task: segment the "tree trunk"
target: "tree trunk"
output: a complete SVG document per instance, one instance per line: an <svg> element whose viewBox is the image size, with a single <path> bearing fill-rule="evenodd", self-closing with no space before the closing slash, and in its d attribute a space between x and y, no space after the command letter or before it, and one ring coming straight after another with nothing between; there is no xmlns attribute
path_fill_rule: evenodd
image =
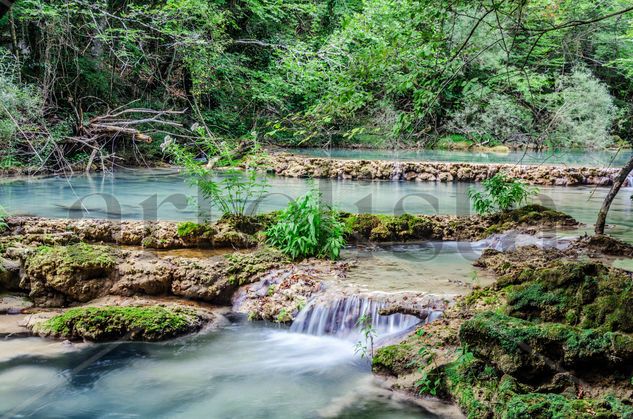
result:
<svg viewBox="0 0 633 419"><path fill-rule="evenodd" d="M607 215L612 202L623 185L626 181L628 176L633 169L633 154L627 163L621 170L614 182L610 190L605 199L598 215L595 227L595 235L603 235L605 227Z"/></svg>
<svg viewBox="0 0 633 419"><path fill-rule="evenodd" d="M0 0L0 18L2 18L10 9L15 0Z"/></svg>

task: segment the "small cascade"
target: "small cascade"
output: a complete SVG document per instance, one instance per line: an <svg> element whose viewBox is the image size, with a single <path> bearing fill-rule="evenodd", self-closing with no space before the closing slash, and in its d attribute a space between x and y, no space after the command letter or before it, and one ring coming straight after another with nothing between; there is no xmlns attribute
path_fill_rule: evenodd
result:
<svg viewBox="0 0 633 419"><path fill-rule="evenodd" d="M633 174L629 174L626 179L625 183L624 183L623 187L633 187Z"/></svg>
<svg viewBox="0 0 633 419"><path fill-rule="evenodd" d="M528 246L535 246L546 249L551 248L555 248L561 250L567 249L575 237L559 237L554 234L550 235L534 235L523 233L518 233L515 231L511 231L503 233L494 234L485 239L472 243L472 247L481 251L488 248L500 251L512 251L518 248Z"/></svg>
<svg viewBox="0 0 633 419"><path fill-rule="evenodd" d="M343 338L356 338L361 333L362 325L358 323L362 316L366 316L377 336L382 337L392 335L407 330L423 321L416 316L398 313L390 315L379 315L380 311L389 305L386 301L366 296L360 296L354 295L327 302L317 299L310 301L299 314L291 326L290 331L293 332L320 336L325 335L335 336ZM441 311L430 311L426 317L425 321L432 321L441 315Z"/></svg>

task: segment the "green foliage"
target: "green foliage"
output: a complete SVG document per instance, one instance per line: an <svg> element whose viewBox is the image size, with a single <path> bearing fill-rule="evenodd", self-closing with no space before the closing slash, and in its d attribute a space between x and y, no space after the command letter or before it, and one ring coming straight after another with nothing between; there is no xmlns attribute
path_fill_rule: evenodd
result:
<svg viewBox="0 0 633 419"><path fill-rule="evenodd" d="M344 224L337 219L336 214L329 206L322 201L320 191L313 189L305 195L289 203L288 207L279 214L276 222L267 229L266 234L268 243L278 248L285 254L296 260L311 257L338 259L341 250L345 244L344 234L345 230Z"/></svg>
<svg viewBox="0 0 633 419"><path fill-rule="evenodd" d="M120 339L133 340L146 340L153 341L171 338L196 330L195 315L190 311L182 309L170 309L158 306L144 307L96 307L74 308L52 318L37 327L37 331L60 337L71 339L78 339L82 338L94 341L104 341Z"/></svg>
<svg viewBox="0 0 633 419"><path fill-rule="evenodd" d="M358 319L355 326L359 328L361 333L362 339L355 344L355 353L358 354L363 358L372 359L374 356L374 341L377 335L375 328L373 327L371 315L364 313Z"/></svg>
<svg viewBox="0 0 633 419"><path fill-rule="evenodd" d="M470 144L496 144L565 147L600 147L612 145L617 134L622 140L631 140L633 75L631 36L633 28L631 13L616 14L629 4L624 0L606 0L597 5L588 0L529 0L457 2L418 0L338 0L316 2L312 0L217 2L198 0L127 1L97 0L88 4L83 0L21 0L14 5L17 56L10 59L11 82L1 88L24 105L17 112L28 125L39 124L45 107L59 120L84 118L135 101L159 109L189 109L182 122L188 125L195 121L216 138L234 140L250 135L285 144L433 145L439 140L461 135ZM0 118L0 137L18 139L15 125ZM13 34L7 18L0 21L0 36L9 45ZM187 136L185 130L170 125L169 131ZM596 19L616 13L611 19Z"/></svg>
<svg viewBox="0 0 633 419"><path fill-rule="evenodd" d="M261 176L255 168L249 168L242 170L230 168L221 172L215 171L198 161L190 150L168 139L163 145L165 152L171 156L175 163L182 166L190 182L197 187L201 196L213 206L219 209L223 215L228 214L243 217L254 214L259 201L267 191L267 181L265 176ZM212 142L206 141L207 149L212 149L218 153ZM228 159L225 163L236 164L233 160Z"/></svg>
<svg viewBox="0 0 633 419"><path fill-rule="evenodd" d="M506 211L518 206L526 202L530 196L539 193L536 188L529 187L520 181L513 179L502 173L498 173L492 177L482 182L483 191L478 191L473 188L469 189L468 193L476 212L481 215L497 211Z"/></svg>
<svg viewBox="0 0 633 419"><path fill-rule="evenodd" d="M7 211L0 205L0 234L8 228L8 224L6 223L6 219L8 215Z"/></svg>
<svg viewBox="0 0 633 419"><path fill-rule="evenodd" d="M553 114L552 121L553 130L547 139L553 146L562 147L589 148L596 147L603 148L614 144L610 133L616 114L616 107L607 87L594 76L586 68L577 67L572 73L561 78L558 82L558 89L548 97Z"/></svg>

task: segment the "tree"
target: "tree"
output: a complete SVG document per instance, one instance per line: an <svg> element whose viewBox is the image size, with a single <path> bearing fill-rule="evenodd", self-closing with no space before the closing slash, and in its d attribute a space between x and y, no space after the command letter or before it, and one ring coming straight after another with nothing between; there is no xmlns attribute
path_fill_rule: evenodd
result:
<svg viewBox="0 0 633 419"><path fill-rule="evenodd" d="M0 19L7 13L8 13L15 0L0 0Z"/></svg>
<svg viewBox="0 0 633 419"><path fill-rule="evenodd" d="M618 192L625 183L628 177L633 170L633 154L630 159L624 167L620 171L617 177L615 178L612 186L604 200L603 204L599 212L595 227L595 235L603 235L604 233L607 215L611 205Z"/></svg>

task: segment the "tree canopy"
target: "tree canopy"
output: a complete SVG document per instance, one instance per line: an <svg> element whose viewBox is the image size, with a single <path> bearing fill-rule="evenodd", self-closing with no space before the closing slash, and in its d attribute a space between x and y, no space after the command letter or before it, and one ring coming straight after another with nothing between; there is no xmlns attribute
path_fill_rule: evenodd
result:
<svg viewBox="0 0 633 419"><path fill-rule="evenodd" d="M91 154L85 143L96 135L92 118L120 109L169 110L185 111L169 120L136 116L125 124L159 140L168 134L189 142L202 136L224 142L248 137L283 145L319 145L448 146L458 141L471 144L549 147L607 147L631 141L633 106L633 8L628 0L432 0L247 0L239 1L207 0L17 0L10 13L0 19L0 141L9 145L0 151L0 164L11 164L11 160L44 159L53 154ZM134 152L159 153L156 145L133 144ZM110 119L107 134L136 136L136 131L115 131Z"/></svg>

